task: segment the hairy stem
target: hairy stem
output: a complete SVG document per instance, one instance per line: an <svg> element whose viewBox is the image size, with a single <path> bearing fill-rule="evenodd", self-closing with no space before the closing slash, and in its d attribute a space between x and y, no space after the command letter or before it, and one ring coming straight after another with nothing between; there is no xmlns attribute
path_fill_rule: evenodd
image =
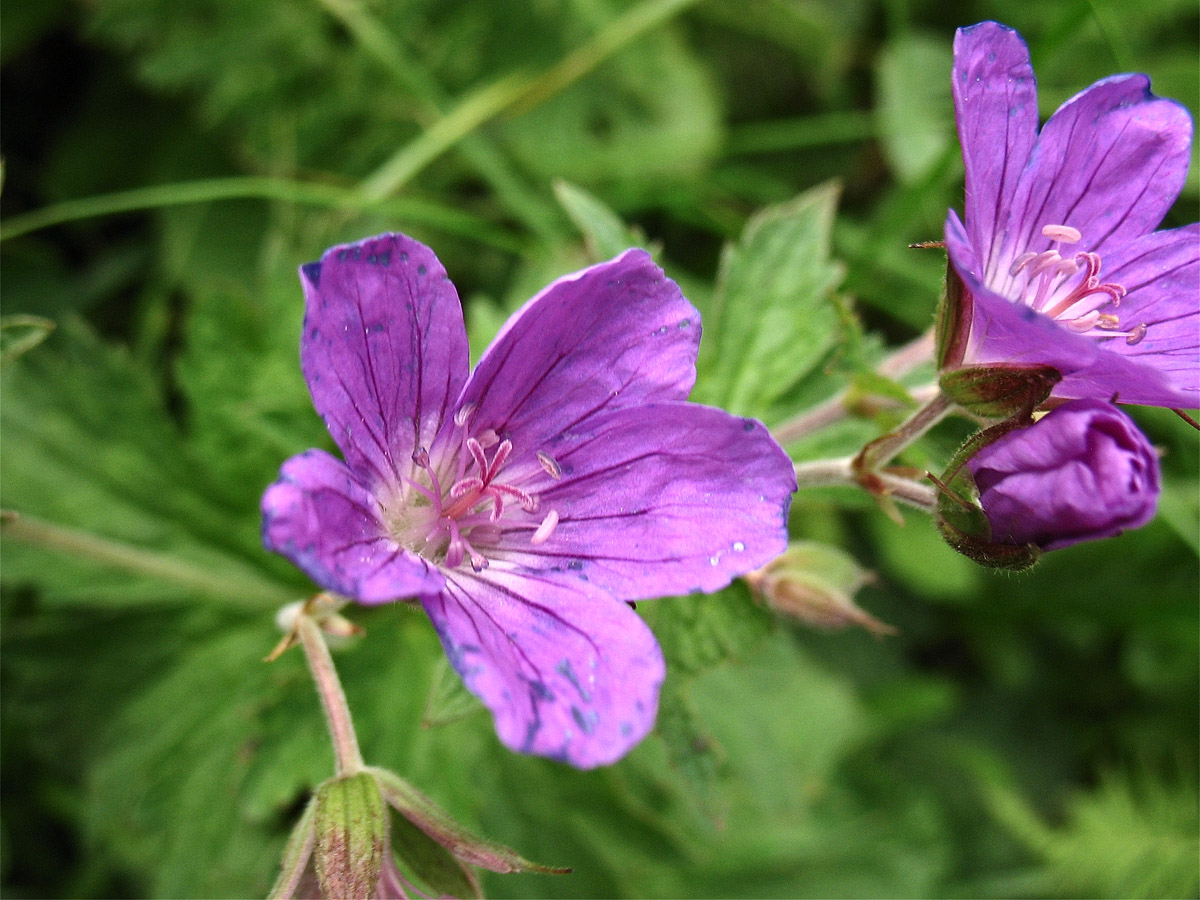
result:
<svg viewBox="0 0 1200 900"><path fill-rule="evenodd" d="M295 634L304 650L327 720L334 750L337 773L341 775L353 775L362 770L364 766L345 695L325 639L317 622L304 611L296 619Z"/></svg>
<svg viewBox="0 0 1200 900"><path fill-rule="evenodd" d="M851 391L843 390L827 400L772 429L772 434L779 443L787 445L848 417L852 411L846 404ZM934 341L933 332L929 331L899 348L882 361L877 370L880 375L894 379L905 375L933 358Z"/></svg>
<svg viewBox="0 0 1200 900"><path fill-rule="evenodd" d="M843 457L834 459L824 459L796 464L795 471L799 488L831 486L841 486L861 487L862 483L856 467L856 457ZM875 473L874 478L878 481L881 494L930 514L937 508L937 492L930 484L892 472L884 471Z"/></svg>

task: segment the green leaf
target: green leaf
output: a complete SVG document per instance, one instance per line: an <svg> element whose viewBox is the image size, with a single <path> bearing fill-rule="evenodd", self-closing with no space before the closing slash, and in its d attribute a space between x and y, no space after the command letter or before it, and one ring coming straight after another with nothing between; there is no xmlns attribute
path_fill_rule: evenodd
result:
<svg viewBox="0 0 1200 900"><path fill-rule="evenodd" d="M783 204L763 210L750 220L738 244L725 247L713 311L706 320L707 346L703 344L695 399L724 407L737 414L762 416L775 400L821 363L839 341L839 315L832 294L842 277L842 267L828 260L830 234L838 193L836 185L824 185Z"/></svg>
<svg viewBox="0 0 1200 900"><path fill-rule="evenodd" d="M949 77L931 78L930 72L949 72L952 51L946 38L909 33L892 39L883 48L876 62L877 115L880 123L880 140L887 159L901 182L910 183L920 178L936 165L954 139L954 130Z"/></svg>
<svg viewBox="0 0 1200 900"><path fill-rule="evenodd" d="M558 180L554 186L555 194L559 202L582 234L589 254L596 262L611 259L627 248L645 245L645 237L630 229L615 213L596 198L582 189L566 181Z"/></svg>
<svg viewBox="0 0 1200 900"><path fill-rule="evenodd" d="M170 568L204 573L212 587L201 592L208 598L246 609L284 602L294 594L262 571L269 563L260 543L256 491L231 499L218 489L166 413L154 381L122 351L103 346L83 324L68 318L48 341L10 366L3 381L0 414L6 449L0 461L0 502L4 507L44 523L43 540L27 540L6 546L4 578L10 583L36 583L48 599L121 604L186 600L197 595L199 581L163 579ZM148 555L148 565L137 564L138 554ZM83 539L71 546L74 533Z"/></svg>
<svg viewBox="0 0 1200 900"><path fill-rule="evenodd" d="M54 321L40 316L18 314L0 317L0 367L5 367L30 350L37 346L48 337L55 327Z"/></svg>
<svg viewBox="0 0 1200 900"><path fill-rule="evenodd" d="M732 658L738 658L752 651L771 630L772 616L751 600L748 589L739 581L712 595L695 595L657 600L638 607L654 630L666 657L669 670L684 673L700 672Z"/></svg>

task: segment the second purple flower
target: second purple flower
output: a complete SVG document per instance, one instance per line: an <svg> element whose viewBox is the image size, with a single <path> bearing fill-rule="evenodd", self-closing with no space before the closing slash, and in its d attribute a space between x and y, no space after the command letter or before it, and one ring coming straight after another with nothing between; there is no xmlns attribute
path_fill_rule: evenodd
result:
<svg viewBox="0 0 1200 900"><path fill-rule="evenodd" d="M1152 95L1146 75L1117 75L1097 82L1060 106L1039 132L1036 85L1027 47L1015 31L992 21L959 30L954 45L953 93L966 174L965 223L951 210L944 227L949 258L966 288L968 334L960 344L961 362L1048 365L1063 373L1055 396L1185 408L1200 406L1200 224L1154 232L1184 185L1192 133L1191 118L1181 105Z"/></svg>
<svg viewBox="0 0 1200 900"><path fill-rule="evenodd" d="M460 299L432 250L404 235L389 234L333 249L301 270L307 306L300 358L313 399L345 461L314 449L288 460L262 500L265 546L288 557L323 588L367 604L414 598L425 607L457 672L494 715L499 738L513 750L549 756L584 768L615 762L653 726L665 666L654 636L625 601L720 588L785 550L787 509L796 484L792 464L760 423L686 401L694 379L701 317L645 252L636 250L552 283L512 317L471 373Z"/></svg>

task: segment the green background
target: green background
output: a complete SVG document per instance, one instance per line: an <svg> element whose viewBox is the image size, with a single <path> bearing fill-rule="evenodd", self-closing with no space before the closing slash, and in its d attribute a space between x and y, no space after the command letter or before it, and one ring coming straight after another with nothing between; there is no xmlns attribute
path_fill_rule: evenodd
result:
<svg viewBox="0 0 1200 900"><path fill-rule="evenodd" d="M465 301L475 355L511 310L549 280L636 241L648 245L706 316L697 397L777 422L850 384L864 386L881 354L930 325L945 259L907 244L939 237L947 207L961 207L962 176L948 91L953 29L990 17L1019 28L1032 48L1043 116L1092 81L1117 71L1147 71L1159 93L1200 109L1196 3L744 0L475 0L121 0L8 2L0 42L4 94L2 504L42 527L35 540L3 540L1 889L5 896L259 896L270 888L288 830L333 759L299 651L268 665L276 608L312 587L258 544L258 498L288 454L328 444L297 369L301 297L294 269L334 242L402 229L435 247ZM665 647L669 670L657 731L617 766L586 774L503 750L485 714L450 673L427 620L406 606L349 612L368 633L336 654L368 763L394 769L479 832L573 875L483 877L492 896L1196 896L1200 888L1197 792L1200 679L1197 434L1166 410L1134 411L1163 452L1166 487L1157 520L1137 533L1052 554L1027 576L994 575L953 554L916 512L900 528L853 491L802 492L794 502L793 535L840 545L877 576L857 600L900 633L819 632L770 614L742 589L638 605ZM895 420L858 418L793 450L799 459L850 452ZM950 426L906 458L936 468L964 433ZM1196 164L1167 225L1197 219Z"/></svg>

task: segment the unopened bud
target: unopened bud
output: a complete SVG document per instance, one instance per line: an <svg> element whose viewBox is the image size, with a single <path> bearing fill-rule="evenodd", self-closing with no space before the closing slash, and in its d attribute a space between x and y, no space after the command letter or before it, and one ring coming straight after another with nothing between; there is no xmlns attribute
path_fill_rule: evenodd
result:
<svg viewBox="0 0 1200 900"><path fill-rule="evenodd" d="M852 557L837 548L816 542L795 542L780 556L763 568L746 576L747 584L777 612L815 627L837 630L852 625L858 625L877 635L895 634L895 629L872 616L855 604L853 597L861 587L873 581L873 575L860 567Z"/></svg>
<svg viewBox="0 0 1200 900"><path fill-rule="evenodd" d="M1029 568L1042 550L1055 550L1080 542L1110 537L1147 523L1154 515L1161 486L1157 452L1133 422L1114 405L1092 400L1075 400L1060 406L1030 426L1006 432L976 448L969 457L954 464L952 477L939 501L939 527L950 544L981 564L1011 569Z"/></svg>
<svg viewBox="0 0 1200 900"><path fill-rule="evenodd" d="M388 845L388 817L378 785L371 775L361 772L354 775L334 778L321 785L316 794L314 862L323 897L329 898L360 898L367 900L374 897L379 883L383 857Z"/></svg>

